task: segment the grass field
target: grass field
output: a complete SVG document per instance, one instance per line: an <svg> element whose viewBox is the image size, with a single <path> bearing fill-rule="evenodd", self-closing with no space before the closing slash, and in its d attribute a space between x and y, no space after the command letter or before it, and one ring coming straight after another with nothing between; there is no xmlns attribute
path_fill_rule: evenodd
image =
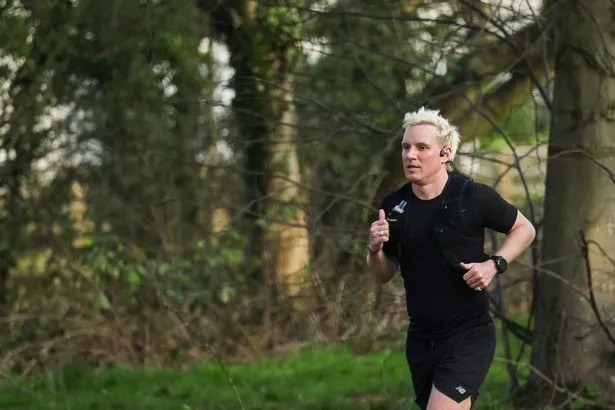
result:
<svg viewBox="0 0 615 410"><path fill-rule="evenodd" d="M205 363L188 370L166 369L133 369L117 367L94 373L73 366L24 380L4 377L0 381L0 409L124 410L229 410L233 409L268 410L288 409L305 410L416 409L413 403L413 392L403 351L383 352L366 355L356 355L343 348L310 348L280 357L249 364L225 365L218 363ZM508 409L508 376L504 363L496 361L491 369L475 409ZM497 355L502 356L502 351L499 345Z"/></svg>

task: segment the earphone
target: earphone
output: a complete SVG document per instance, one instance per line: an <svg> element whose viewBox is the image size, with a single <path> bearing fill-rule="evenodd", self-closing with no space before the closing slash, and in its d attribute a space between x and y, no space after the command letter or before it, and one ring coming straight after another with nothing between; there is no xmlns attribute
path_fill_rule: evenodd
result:
<svg viewBox="0 0 615 410"><path fill-rule="evenodd" d="M445 156L444 147L443 147L440 152L440 154L439 152L440 157L444 157Z"/></svg>

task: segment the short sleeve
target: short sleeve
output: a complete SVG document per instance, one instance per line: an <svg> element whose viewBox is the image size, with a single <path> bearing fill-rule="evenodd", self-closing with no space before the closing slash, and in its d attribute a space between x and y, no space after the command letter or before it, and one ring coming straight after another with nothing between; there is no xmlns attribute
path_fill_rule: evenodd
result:
<svg viewBox="0 0 615 410"><path fill-rule="evenodd" d="M483 226L501 233L508 233L514 224L518 215L518 211L516 207L504 199L496 190L489 186L481 183L474 183L471 192L471 197L474 209Z"/></svg>

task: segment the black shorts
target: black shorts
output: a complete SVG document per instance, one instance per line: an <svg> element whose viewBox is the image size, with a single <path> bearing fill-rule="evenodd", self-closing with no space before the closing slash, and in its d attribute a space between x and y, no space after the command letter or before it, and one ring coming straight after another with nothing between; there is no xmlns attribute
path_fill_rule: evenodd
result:
<svg viewBox="0 0 615 410"><path fill-rule="evenodd" d="M459 403L471 396L474 402L478 396L479 390L486 376L495 355L496 339L495 324L491 321L486 324L471 328L446 338L433 340L409 336L406 345L406 356L412 378L417 403L421 409L425 409L430 395L432 384L442 393Z"/></svg>

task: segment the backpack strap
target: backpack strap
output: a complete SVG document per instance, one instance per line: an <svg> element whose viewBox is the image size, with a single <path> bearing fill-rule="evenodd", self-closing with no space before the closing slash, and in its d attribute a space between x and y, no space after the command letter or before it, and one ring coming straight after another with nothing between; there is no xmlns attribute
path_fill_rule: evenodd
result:
<svg viewBox="0 0 615 410"><path fill-rule="evenodd" d="M389 243L391 244L391 251L399 264L401 260L402 250L406 240L407 226L409 214L406 209L409 193L411 189L411 183L407 183L389 195L385 211L386 215L386 219L389 223L390 235Z"/></svg>
<svg viewBox="0 0 615 410"><path fill-rule="evenodd" d="M453 172L449 174L449 181L443 193L441 204L441 210L443 211L447 210L450 206L458 206L457 210L461 218L463 224L465 225L465 219L463 209L463 200L465 192L470 183L474 182L471 176L463 174L459 172Z"/></svg>
<svg viewBox="0 0 615 410"><path fill-rule="evenodd" d="M434 228L436 237L440 245L440 251L446 263L455 270L459 269L459 262L465 260L465 261L472 260L478 261L484 258L483 251L483 243L481 237L475 237L470 232L463 204L464 196L468 187L474 181L471 177L457 172L449 174L449 180L443 192L440 204L440 214L439 221ZM456 221L452 226L452 221Z"/></svg>

